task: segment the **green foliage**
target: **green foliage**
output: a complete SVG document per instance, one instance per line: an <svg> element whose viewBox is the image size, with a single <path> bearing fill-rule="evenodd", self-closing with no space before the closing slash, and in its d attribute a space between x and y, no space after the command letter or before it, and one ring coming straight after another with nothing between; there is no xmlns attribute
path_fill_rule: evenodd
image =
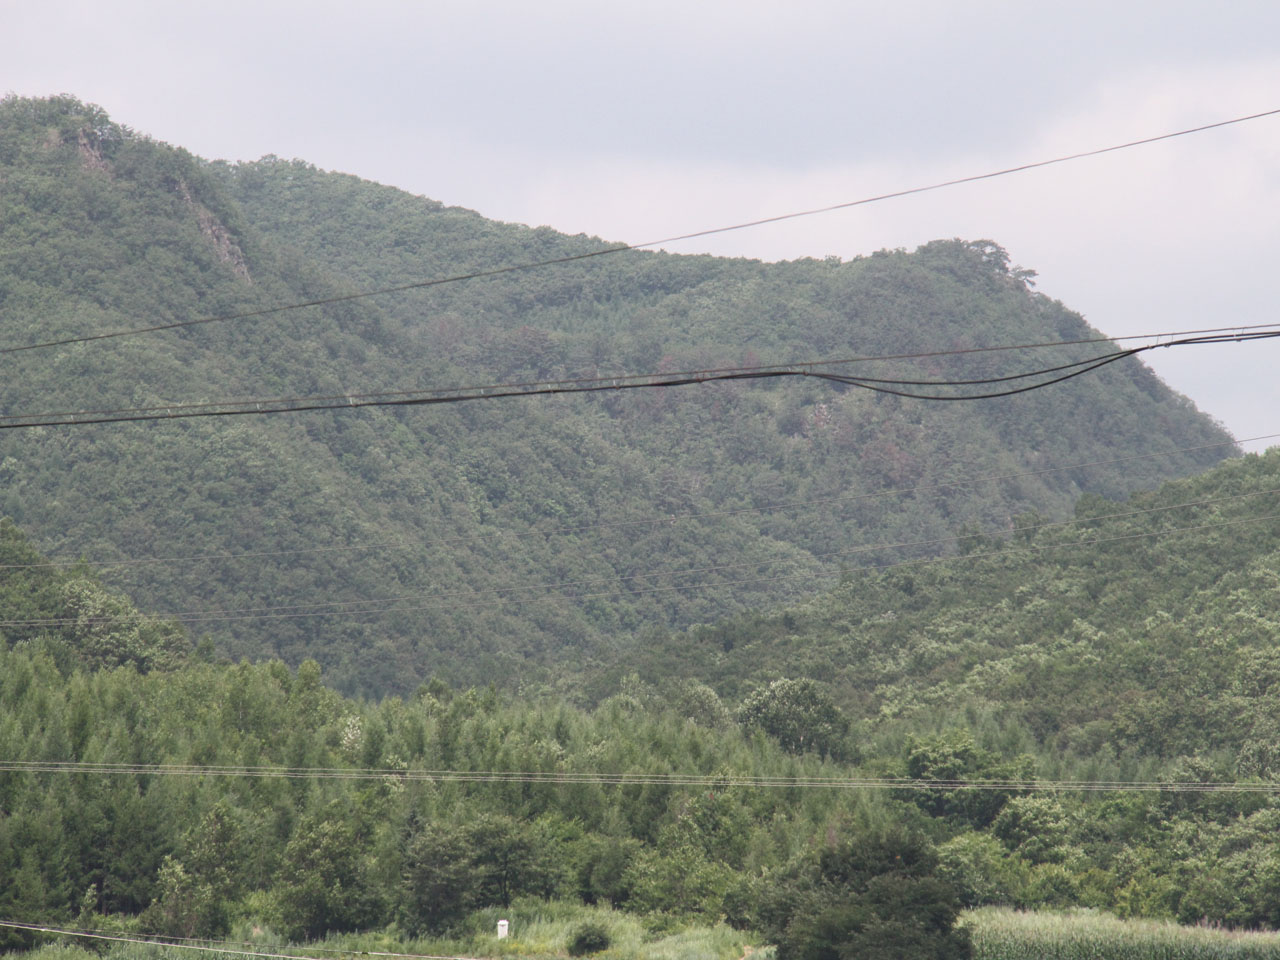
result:
<svg viewBox="0 0 1280 960"><path fill-rule="evenodd" d="M719 915L723 901L733 882L733 871L725 864L707 856L701 849L683 843L674 847L655 847L644 850L630 863L624 878L628 891L627 908L650 914L665 912L678 915L712 919Z"/></svg>
<svg viewBox="0 0 1280 960"><path fill-rule="evenodd" d="M593 710L471 691L370 704L345 699L325 688L314 662L292 674L277 664L192 665L164 674L124 668L61 675L46 654L15 648L0 652L0 755L30 760L346 768L364 763L369 731L381 729L380 756L387 772L375 778L159 777L143 772L100 775L0 772L0 866L12 880L0 893L11 914L65 922L82 914L91 926L117 915L148 931L195 937L223 935L245 913L292 937L307 938L397 923L412 934L453 930L478 911L513 908L521 899L576 896L676 918L724 915L743 873L773 870L833 818L849 813L852 798L842 792L817 792L799 803L785 791L750 792L728 786L735 775L832 777L838 769L812 753L797 757L730 726L707 728L662 705L623 708L616 700ZM460 770L511 772L512 782L430 781L421 772L446 767ZM706 788L642 782L657 774L714 776ZM577 783L580 774L632 774L636 784ZM570 774L564 783L522 783L525 770Z"/></svg>
<svg viewBox="0 0 1280 960"><path fill-rule="evenodd" d="M577 869L577 892L584 903L593 904L604 902L619 906L625 904L631 893L629 868L642 846L639 840L629 837L589 837L581 844Z"/></svg>
<svg viewBox="0 0 1280 960"><path fill-rule="evenodd" d="M474 928L451 939L409 940L396 930L332 936L317 946L320 950L358 956L384 951L446 956L522 957L531 960L552 960L565 957L572 934L586 923L603 927L612 941L607 955L618 960L735 960L752 953L765 960L773 953L768 947L757 952L751 938L721 925L695 927L683 926L655 936L641 919L601 907L591 908L559 901L521 902L505 916L511 920L512 936L499 942L494 935L494 924L500 915L487 910L473 915ZM28 955L31 960L142 960L180 960L191 955L190 948L111 943L88 949L76 945L46 942ZM233 937L244 942L236 945L259 952L299 952L298 948L285 943L269 928L244 925L237 928Z"/></svg>
<svg viewBox="0 0 1280 960"><path fill-rule="evenodd" d="M939 865L937 874L956 891L959 902L965 908L1014 903L1029 883L1029 867L1016 854L1012 854L993 836L981 832L966 831L938 846Z"/></svg>
<svg viewBox="0 0 1280 960"><path fill-rule="evenodd" d="M1118 503L1082 498L1072 521L1029 529L961 561L912 564L858 574L822 596L769 614L746 616L719 624L713 637L696 630L653 644L644 656L620 663L652 684L667 676L697 676L728 697L778 674L819 680L854 723L873 724L897 744L915 735L903 773L928 779L1022 777L1028 772L1019 755L1045 752L1093 773L1118 772L1145 758L1213 757L1214 778L1269 777L1280 719L1274 703L1280 690L1280 577L1280 531L1267 504L1280 483L1279 449L1232 461L1212 471ZM1008 794L964 798L941 792L916 798L929 813L989 824Z"/></svg>
<svg viewBox="0 0 1280 960"><path fill-rule="evenodd" d="M909 738L906 766L907 775L916 780L946 782L956 781L1029 779L1032 771L1032 758L1024 757L1012 763L1003 763L994 753L978 748L967 731L958 731L947 737ZM940 787L936 789L915 790L903 795L934 816L949 817L971 826L982 827L990 825L1012 795L1011 790L991 789L959 791Z"/></svg>
<svg viewBox="0 0 1280 960"><path fill-rule="evenodd" d="M0 626L0 643L21 644L45 652L67 674L79 665L93 669L128 665L142 671L176 668L187 660L191 648L179 625L143 615L126 596L107 590L85 566L67 568L49 564L32 546L23 532L7 519L0 519L0 607L9 626Z"/></svg>
<svg viewBox="0 0 1280 960"><path fill-rule="evenodd" d="M0 527L0 759L379 769L354 780L0 771L0 915L207 937L252 920L300 938L398 927L413 934L491 928L490 911L569 910L547 928L545 951L561 951L589 903L648 915L608 923L625 956L691 918L725 918L778 938L781 957L962 953L956 905L1101 906L1123 915L1280 927L1279 800L1260 794L1079 795L942 789L949 779L1271 780L1280 768L1280 560L1268 496L1280 487L1280 452L1244 458L1121 504L1109 500L1215 463L1226 435L1138 367L1112 366L1059 391L961 411L790 383L533 403L8 433L0 443L0 506L60 556L205 558L103 569L49 565L11 520ZM32 355L23 375L0 382L6 410L152 405L230 395L303 394L708 366L867 352L1089 335L1081 318L1033 293L994 243L947 241L852 261L774 264L638 253L242 324L210 325L145 341L113 340L110 357L77 346ZM133 134L95 108L61 97L0 103L0 305L9 344L138 325L140 319L206 316L600 248L601 241L506 225L299 163L210 164ZM196 659L179 625L142 614L118 582L146 609L237 609L323 602L341 615L210 621ZM829 562L875 543L936 541L960 532L956 563L903 547L880 572L848 567L832 590L803 600ZM905 775L934 785L887 795L800 787L739 788L734 781ZM926 375L1013 373L1007 356L937 361ZM742 940L712 932L670 946L737 958ZM1052 474L1045 465L1109 458L1117 447L1140 460ZM494 782L429 777L440 771L508 773ZM884 498L887 489L921 484L931 497ZM350 607L410 597L375 617ZM34 945L31 935L6 932L0 950ZM328 687L404 695L352 700ZM964 476L1005 475L1006 484L960 484ZM532 602L581 587L590 598ZM1044 525L1074 504L1078 523Z"/></svg>
<svg viewBox="0 0 1280 960"><path fill-rule="evenodd" d="M450 826L420 828L408 842L403 861L403 884L400 907L400 919L411 933L442 930L461 919L475 907L477 894L471 852L464 839Z"/></svg>
<svg viewBox="0 0 1280 960"><path fill-rule="evenodd" d="M475 909L492 906L509 907L517 896L550 896L560 891L567 867L552 856L552 839L543 825L531 826L505 815L483 814L465 823L435 823L414 825L406 844L402 870L404 883L399 916L408 929L437 932L447 929Z"/></svg>
<svg viewBox="0 0 1280 960"><path fill-rule="evenodd" d="M305 816L283 850L279 895L282 924L292 937L310 939L329 933L360 929L374 924L380 915L378 891L366 876L371 866L365 861L367 838L345 805L336 803Z"/></svg>
<svg viewBox="0 0 1280 960"><path fill-rule="evenodd" d="M1067 852L1064 848L1070 829L1063 806L1055 798L1048 796L1026 796L1012 798L1002 809L992 825L992 832L1011 850L1032 863L1058 863L1066 858Z"/></svg>
<svg viewBox="0 0 1280 960"><path fill-rule="evenodd" d="M567 945L567 951L570 957L575 957L591 955L607 949L611 946L612 941L607 929L599 923L584 923L575 929Z"/></svg>
<svg viewBox="0 0 1280 960"><path fill-rule="evenodd" d="M0 889L7 915L97 926L110 922L177 936L216 936L248 917L298 938L396 925L414 935L469 929L484 911L515 911L520 903L567 897L661 919L663 929L724 917L740 927L784 934L797 916L793 944L872 936L867 903L910 902L947 888L965 905L1008 904L1038 908L1090 904L1121 913L1252 926L1277 924L1279 801L1272 797L1225 794L1011 794L994 807L934 805L970 792L875 792L734 785L741 778L827 780L907 771L912 756L940 764L961 757L978 776L1007 765L1032 779L1027 758L1005 760L958 732L866 740L864 766L784 749L781 743L734 725L705 727L636 686L590 710L560 701L440 688L409 701L358 702L328 691L317 666L191 664L169 672L119 668L63 675L45 652L24 646L0 652L0 755L21 759L357 769L375 730L383 771L371 778L157 777L144 772L107 775L0 772L0 867L11 880ZM1220 777L1214 765L1187 761L1123 774L1141 779ZM425 770L514 774L493 782L433 778ZM836 890L879 890L860 906L839 901ZM648 781L668 775L706 778L698 788ZM917 838L899 836L903 829L929 832L939 843L936 856ZM525 782L526 771L566 774L559 782ZM629 784L589 782L596 775L634 777ZM902 877L870 884L882 867ZM894 927L905 942L920 933Z"/></svg>
<svg viewBox="0 0 1280 960"><path fill-rule="evenodd" d="M174 938L212 938L224 935L228 931L227 901L211 882L201 883L190 875L179 861L167 856L161 865L157 882L159 894L144 918L145 925L155 933Z"/></svg>
<svg viewBox="0 0 1280 960"><path fill-rule="evenodd" d="M823 847L816 859L782 881L761 911L768 919L767 935L777 943L777 960L832 960L843 957L905 958L929 957L947 960L970 957L969 932L957 923L959 913L954 891L936 876L937 856L922 838L899 832L882 835L859 833Z"/></svg>
<svg viewBox="0 0 1280 960"><path fill-rule="evenodd" d="M811 679L783 679L774 681L766 688L748 697L739 709L737 716L738 722L749 729L758 728L775 739L789 752L798 753L810 750L837 757L846 754L844 739L850 726L830 695Z"/></svg>
<svg viewBox="0 0 1280 960"><path fill-rule="evenodd" d="M540 401L7 432L0 442L0 508L49 550L111 562L151 557L208 558L103 569L145 609L204 612L312 604L331 606L198 622L222 657L316 659L342 690L407 696L430 674L465 684L553 681L566 671L586 672L599 696L615 690L620 652L644 656L651 637L794 600L835 570L827 558L875 543L948 537L960 526L1067 509L1082 489L1115 496L1216 463L1230 446L1173 455L1178 447L1229 442L1225 433L1138 366L1117 365L1044 393L960 410L819 388L812 383L733 385ZM1081 317L1030 290L994 243L947 241L852 260L776 263L638 252L236 322L24 354L23 374L0 380L0 404L8 411L150 406L231 396L336 395L454 384L742 364L869 353L1092 335ZM0 102L0 308L6 345L231 313L607 248L602 240L507 224L300 162L208 163L115 124L100 109L68 98L7 98ZM164 667L168 640L128 621L93 636L90 655ZM913 368L922 375L1008 375L1018 359L995 352ZM1048 464L1107 460L1117 448L1154 459L1063 473L1033 473ZM966 476L1022 474L1006 484L952 486L959 458ZM930 497L879 498L891 485L931 484ZM539 600L568 592L578 583L590 600ZM706 698L690 716L720 722ZM823 501L802 511L771 508L795 500ZM109 609L87 594L74 612ZM372 612L371 601L416 597Z"/></svg>

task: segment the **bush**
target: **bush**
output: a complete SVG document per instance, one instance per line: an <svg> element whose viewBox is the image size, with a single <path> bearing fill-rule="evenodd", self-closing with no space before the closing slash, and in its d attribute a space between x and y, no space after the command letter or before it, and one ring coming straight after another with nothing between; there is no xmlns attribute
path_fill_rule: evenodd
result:
<svg viewBox="0 0 1280 960"><path fill-rule="evenodd" d="M611 938L606 928L602 924L589 922L578 926L570 938L567 949L570 956L576 957L594 954L607 949L611 944Z"/></svg>
<svg viewBox="0 0 1280 960"><path fill-rule="evenodd" d="M929 958L933 960L969 960L972 954L968 931L957 924L958 912L955 891L937 876L938 857L925 838L895 829L884 834L856 833L821 850L816 860L809 857L783 872L771 890L762 890L763 897L757 908L763 935L776 944L776 960L833 960L837 958Z"/></svg>

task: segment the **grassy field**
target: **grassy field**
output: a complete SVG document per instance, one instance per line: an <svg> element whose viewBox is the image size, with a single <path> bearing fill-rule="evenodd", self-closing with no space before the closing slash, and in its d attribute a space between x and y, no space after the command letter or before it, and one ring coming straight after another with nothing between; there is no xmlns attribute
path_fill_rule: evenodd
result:
<svg viewBox="0 0 1280 960"><path fill-rule="evenodd" d="M338 937L305 947L288 944L268 930L246 925L231 934L229 947L257 953L313 956L320 960L356 960L380 953L397 953L440 958L489 958L543 960L566 957L568 944L580 926L589 922L606 928L612 945L594 956L600 960L754 960L773 960L773 947L761 947L749 936L726 926L669 926L661 918L643 917L604 908L552 902L525 901L505 910L484 910L471 915L464 929L448 940L415 940L402 938L393 931ZM963 921L972 932L975 960L1280 960L1280 932L1239 932L1142 920L1122 920L1099 912L1027 913L990 907L965 913ZM87 941L83 944L48 944L22 956L26 960L189 960L214 954L154 946ZM509 920L510 937L498 941L495 931L498 919Z"/></svg>
<svg viewBox="0 0 1280 960"><path fill-rule="evenodd" d="M1208 927L1190 927L1146 920L1121 920L1106 914L1086 910L1064 914L1026 913L1003 909L989 908L966 913L964 921L972 931L975 960L1264 960L1280 960L1280 932L1237 932Z"/></svg>
<svg viewBox="0 0 1280 960"><path fill-rule="evenodd" d="M598 924L608 932L611 947L593 956L605 960L736 960L750 954L753 960L772 960L773 948L756 949L756 941L749 935L722 925L692 927L664 922L662 918L643 917L609 909L556 902L519 902L509 909L482 910L471 915L460 934L450 939L407 939L393 931L336 937L306 946L292 945L263 928L244 925L228 937L227 947L257 953L315 957L319 960L350 960L380 953L399 953L430 957L525 958L536 960L567 957L568 944L582 923ZM158 946L85 940L71 943L50 943L22 955L22 960L196 960L219 954ZM509 936L501 941L495 936L498 919L509 921ZM220 954L226 960L235 960L235 953Z"/></svg>

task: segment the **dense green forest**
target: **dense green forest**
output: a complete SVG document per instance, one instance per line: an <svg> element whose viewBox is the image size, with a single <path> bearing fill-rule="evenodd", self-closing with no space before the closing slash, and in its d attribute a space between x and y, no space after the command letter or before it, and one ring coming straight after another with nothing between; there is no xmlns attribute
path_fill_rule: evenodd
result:
<svg viewBox="0 0 1280 960"><path fill-rule="evenodd" d="M962 558L849 576L846 584L780 615L701 629L653 651L668 672L625 675L590 708L556 694L458 688L434 679L403 699L352 700L324 686L320 666L207 662L212 651L184 646L165 624L141 619L129 656L103 660L94 621L13 635L0 657L1 855L0 915L175 936L219 936L250 922L295 939L379 929L401 936L480 936L502 908L525 918L553 903L570 913L604 903L642 920L657 937L691 923L727 922L778 944L780 958L818 956L827 936L856 946L868 919L908 943L922 928L895 925L894 904L926 905L947 932L961 907L1100 908L1120 916L1280 928L1277 771L1272 754L1277 717L1275 588L1280 450L1115 503L1083 498L1074 524L1025 525L1001 539L985 536ZM96 590L101 604L118 603L86 572L41 569L19 531L5 527L4 603L31 619L65 615L69 597ZM1090 791L1053 784L1076 780L1151 783L1153 790ZM817 781L872 777L909 781L912 785L838 789ZM1016 780L998 790L947 790L941 780ZM110 773L76 764L123 764ZM294 777L253 768L293 767Z"/></svg>
<svg viewBox="0 0 1280 960"><path fill-rule="evenodd" d="M798 605L670 635L651 635L645 647L600 676L605 688L630 671L658 684L668 677L697 676L731 698L782 674L822 679L842 706L858 716L885 723L945 715L966 724L976 716L998 716L1027 743L1043 745L1066 757L1141 755L1166 758L1221 751L1242 776L1280 773L1280 686L1276 686L1280 637L1280 447L1119 502L1083 496L1069 521L1049 521L1033 513L1016 518L1004 532L962 536L956 557L903 561L874 550L849 557L840 586Z"/></svg>
<svg viewBox="0 0 1280 960"><path fill-rule="evenodd" d="M1280 930L1280 579L1280 451L1240 457L1225 432L1133 360L1047 390L974 404L930 404L797 380L460 406L0 431L0 918L130 937L234 938L273 948L327 937L337 951L739 959L760 947L779 959L1081 957L1080 943L1137 956L1275 956L1275 937L1172 933L1156 922ZM855 259L773 263L635 252L296 311L1 356L0 413L152 406L220 398L349 393L953 349L1096 335L990 241L949 240ZM135 133L73 98L0 100L0 348L233 313L608 248L603 240L502 223L297 161L208 162ZM872 376L987 378L1022 370L1027 357L987 353L867 366ZM0 950L37 948L39 960L88 960L45 934L0 926ZM101 947L114 960L134 960L151 947ZM497 918L512 920L512 942L492 939Z"/></svg>
<svg viewBox="0 0 1280 960"><path fill-rule="evenodd" d="M5 431L0 441L0 508L51 557L91 560L103 579L150 611L179 616L231 658L317 659L334 685L351 693L408 695L431 674L458 684L553 682L570 666L602 672L650 636L796 601L839 580L837 555L870 543L941 540L968 523L997 528L1026 513L1064 514L1082 492L1116 498L1204 468L1233 452L1228 435L1134 360L1046 390L977 404L930 404L805 383L706 386L622 395L469 404L451 407ZM1034 290L995 243L952 240L855 259L775 263L634 251L570 264L238 321L4 355L3 413L147 406L233 397L302 396L950 349L1096 335L1080 316ZM511 225L299 162L210 163L136 133L72 98L9 99L0 102L0 348L254 309L607 248L603 240ZM998 376L1024 367L1028 356L993 353L858 368L876 376ZM1051 352L1054 363L1084 356L1084 349Z"/></svg>

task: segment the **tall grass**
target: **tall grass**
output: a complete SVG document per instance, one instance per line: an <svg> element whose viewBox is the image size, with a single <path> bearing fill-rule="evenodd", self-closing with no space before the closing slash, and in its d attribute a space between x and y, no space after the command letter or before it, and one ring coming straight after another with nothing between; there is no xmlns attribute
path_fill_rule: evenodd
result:
<svg viewBox="0 0 1280 960"><path fill-rule="evenodd" d="M1280 960L1280 933L1231 931L1208 927L1188 927L1166 922L1121 919L1093 911L1075 911L1068 913L1026 913L997 908L986 908L966 913L964 923L971 929L975 960L1265 960Z"/></svg>
<svg viewBox="0 0 1280 960"><path fill-rule="evenodd" d="M755 949L749 936L722 925L667 928L662 919L562 902L523 901L506 910L478 910L452 939L407 939L393 929L331 938L317 945L358 956L361 952L394 951L428 955L531 960L564 960L572 934L584 921L599 924L609 932L611 947L593 956L595 960L738 960L749 953L751 960L773 960L771 947ZM966 912L963 921L972 933L975 960L1280 960L1280 933L1238 932L1152 921L1124 920L1093 911L1024 913L998 907ZM203 955L151 946L113 944L97 953L72 945L48 944L20 957L25 960L192 960ZM250 940L254 951L308 954L306 946L289 945L267 929L243 927L231 936ZM508 919L511 935L502 941L496 938L497 919ZM340 960L342 954L328 953L328 958ZM222 960L236 960L229 953Z"/></svg>
<svg viewBox="0 0 1280 960"><path fill-rule="evenodd" d="M713 926L689 926L657 916L637 916L601 906L587 907L576 903L520 900L510 908L477 910L451 938L412 939L393 929L337 936L309 946L325 948L328 960L347 960L362 953L395 952L435 956L543 960L566 959L568 943L580 925L589 922L602 926L609 934L610 946L588 960L738 960L750 952L753 960L772 960L772 948L755 949L753 937L720 924ZM14 957L29 960L196 960L220 955L147 945L127 944L102 945L99 953L79 945L54 943ZM229 939L245 942L244 950L298 955L317 954L304 945L291 945L272 930L242 923ZM509 921L509 937L496 939L497 920ZM220 960L237 960L235 953L226 953Z"/></svg>
<svg viewBox="0 0 1280 960"><path fill-rule="evenodd" d="M586 907L567 902L519 901L508 909L490 908L473 913L465 924L470 935L458 946L465 946L472 956L492 957L497 956L566 956L568 943L581 923L588 922L601 925L608 933L611 946L595 956L603 960L737 960L745 954L753 938L722 924L711 926L687 926L681 923L664 924L661 917L644 917L600 906ZM508 919L510 926L510 937L498 941L494 932L498 919Z"/></svg>

